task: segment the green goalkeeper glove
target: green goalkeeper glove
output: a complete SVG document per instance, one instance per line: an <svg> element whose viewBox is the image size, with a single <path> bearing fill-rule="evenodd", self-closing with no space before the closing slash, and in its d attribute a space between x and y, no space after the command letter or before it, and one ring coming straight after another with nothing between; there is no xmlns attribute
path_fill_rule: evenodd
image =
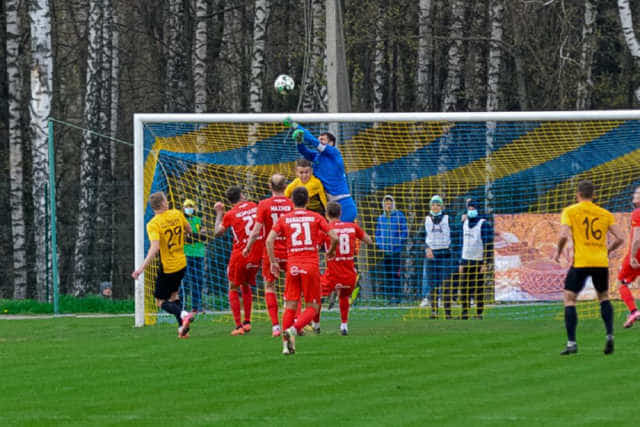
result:
<svg viewBox="0 0 640 427"><path fill-rule="evenodd" d="M304 135L304 131L300 129L296 129L293 133L292 135L292 139L296 141L298 143L302 143Z"/></svg>
<svg viewBox="0 0 640 427"><path fill-rule="evenodd" d="M283 122L284 126L286 127L290 127L294 129L298 128L298 124L291 119L291 117L286 117Z"/></svg>

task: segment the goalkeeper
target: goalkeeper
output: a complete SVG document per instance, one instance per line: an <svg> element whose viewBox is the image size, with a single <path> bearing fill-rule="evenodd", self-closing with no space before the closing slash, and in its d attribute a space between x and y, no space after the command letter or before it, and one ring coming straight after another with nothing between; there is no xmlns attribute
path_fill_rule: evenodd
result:
<svg viewBox="0 0 640 427"><path fill-rule="evenodd" d="M354 222L357 215L356 205L350 193L346 177L344 162L341 153L336 147L336 138L331 132L324 132L317 138L311 134L308 130L287 118L283 123L293 129L293 138L297 143L297 148L300 153L313 164L313 173L323 184L329 202L336 201L341 205L342 213L340 220L347 222ZM316 150L309 149L303 142L311 143Z"/></svg>

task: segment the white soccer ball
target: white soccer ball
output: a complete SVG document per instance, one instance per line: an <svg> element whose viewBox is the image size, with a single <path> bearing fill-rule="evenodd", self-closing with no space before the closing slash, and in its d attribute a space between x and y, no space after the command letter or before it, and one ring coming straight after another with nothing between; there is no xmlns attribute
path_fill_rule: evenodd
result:
<svg viewBox="0 0 640 427"><path fill-rule="evenodd" d="M295 84L294 80L290 76L285 74L280 74L274 82L274 87L277 93L284 95L288 94L290 92L294 90Z"/></svg>

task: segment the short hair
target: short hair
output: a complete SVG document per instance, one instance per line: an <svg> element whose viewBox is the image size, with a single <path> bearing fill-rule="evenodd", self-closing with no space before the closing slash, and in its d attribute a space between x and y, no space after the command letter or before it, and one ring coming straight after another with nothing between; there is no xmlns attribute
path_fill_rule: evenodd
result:
<svg viewBox="0 0 640 427"><path fill-rule="evenodd" d="M299 186L293 190L291 198L293 202L295 207L305 207L308 202L309 197L307 188L303 186Z"/></svg>
<svg viewBox="0 0 640 427"><path fill-rule="evenodd" d="M324 132L320 134L320 136L325 135L329 140L331 142L335 145L336 141L336 139L335 135L330 132Z"/></svg>
<svg viewBox="0 0 640 427"><path fill-rule="evenodd" d="M592 199L594 194L595 188L594 184L591 181L587 180L583 180L578 183L577 191L582 198L588 199Z"/></svg>
<svg viewBox="0 0 640 427"><path fill-rule="evenodd" d="M150 195L149 200L150 205L153 210L157 210L161 209L164 201L166 201L166 196L164 192L160 191L161 192L156 192Z"/></svg>
<svg viewBox="0 0 640 427"><path fill-rule="evenodd" d="M241 187L236 185L231 185L226 191L225 195L228 200L233 204L237 203L240 200L242 192L242 188Z"/></svg>
<svg viewBox="0 0 640 427"><path fill-rule="evenodd" d="M327 215L331 218L340 218L341 214L341 206L338 202L334 201L332 201L327 203L326 211Z"/></svg>
<svg viewBox="0 0 640 427"><path fill-rule="evenodd" d="M275 174L271 176L270 181L270 185L272 190L276 192L283 192L286 188L287 184L285 175L280 174Z"/></svg>
<svg viewBox="0 0 640 427"><path fill-rule="evenodd" d="M305 158L300 158L296 160L295 166L298 167L312 167L313 163Z"/></svg>

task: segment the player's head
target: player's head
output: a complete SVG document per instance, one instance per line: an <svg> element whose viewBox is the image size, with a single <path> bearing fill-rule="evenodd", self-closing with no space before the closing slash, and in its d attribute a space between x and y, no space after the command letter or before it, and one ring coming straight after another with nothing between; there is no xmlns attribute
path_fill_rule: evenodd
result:
<svg viewBox="0 0 640 427"><path fill-rule="evenodd" d="M296 208L304 208L307 203L309 198L308 191L306 187L300 186L294 189L292 193L291 198L293 203Z"/></svg>
<svg viewBox="0 0 640 427"><path fill-rule="evenodd" d="M637 208L640 208L640 186L639 186L635 189L632 200L633 205Z"/></svg>
<svg viewBox="0 0 640 427"><path fill-rule="evenodd" d="M328 202L326 209L326 215L329 220L338 219L341 217L341 206L338 202L334 201L330 201L332 202Z"/></svg>
<svg viewBox="0 0 640 427"><path fill-rule="evenodd" d="M306 184L312 176L312 163L308 160L304 158L296 160L296 169L295 167L296 177L304 184Z"/></svg>
<svg viewBox="0 0 640 427"><path fill-rule="evenodd" d="M395 201L392 195L386 194L383 198L383 208L385 212L391 212L395 207Z"/></svg>
<svg viewBox="0 0 640 427"><path fill-rule="evenodd" d="M595 186L591 181L587 180L583 180L578 183L577 190L577 195L579 200L593 200L594 196Z"/></svg>
<svg viewBox="0 0 640 427"><path fill-rule="evenodd" d="M269 186L272 192L278 194L282 194L285 190L287 185L285 176L281 174L273 174L270 178L269 182Z"/></svg>
<svg viewBox="0 0 640 427"><path fill-rule="evenodd" d="M160 192L156 192L150 195L149 200L150 205L154 212L157 212L165 210L168 208L168 202L166 196L161 190Z"/></svg>
<svg viewBox="0 0 640 427"><path fill-rule="evenodd" d="M336 137L330 132L324 132L319 135L318 139L321 143L326 145L327 144L335 147L336 143Z"/></svg>
<svg viewBox="0 0 640 427"><path fill-rule="evenodd" d="M236 185L231 185L226 191L225 195L228 200L233 204L235 204L239 202L242 198L242 189L241 187Z"/></svg>
<svg viewBox="0 0 640 427"><path fill-rule="evenodd" d="M434 195L430 200L430 213L435 216L439 215L442 211L443 207L443 201L442 197L438 195Z"/></svg>
<svg viewBox="0 0 640 427"><path fill-rule="evenodd" d="M194 201L190 199L185 199L183 203L183 208L185 215L189 216L193 215L195 211L196 205Z"/></svg>

